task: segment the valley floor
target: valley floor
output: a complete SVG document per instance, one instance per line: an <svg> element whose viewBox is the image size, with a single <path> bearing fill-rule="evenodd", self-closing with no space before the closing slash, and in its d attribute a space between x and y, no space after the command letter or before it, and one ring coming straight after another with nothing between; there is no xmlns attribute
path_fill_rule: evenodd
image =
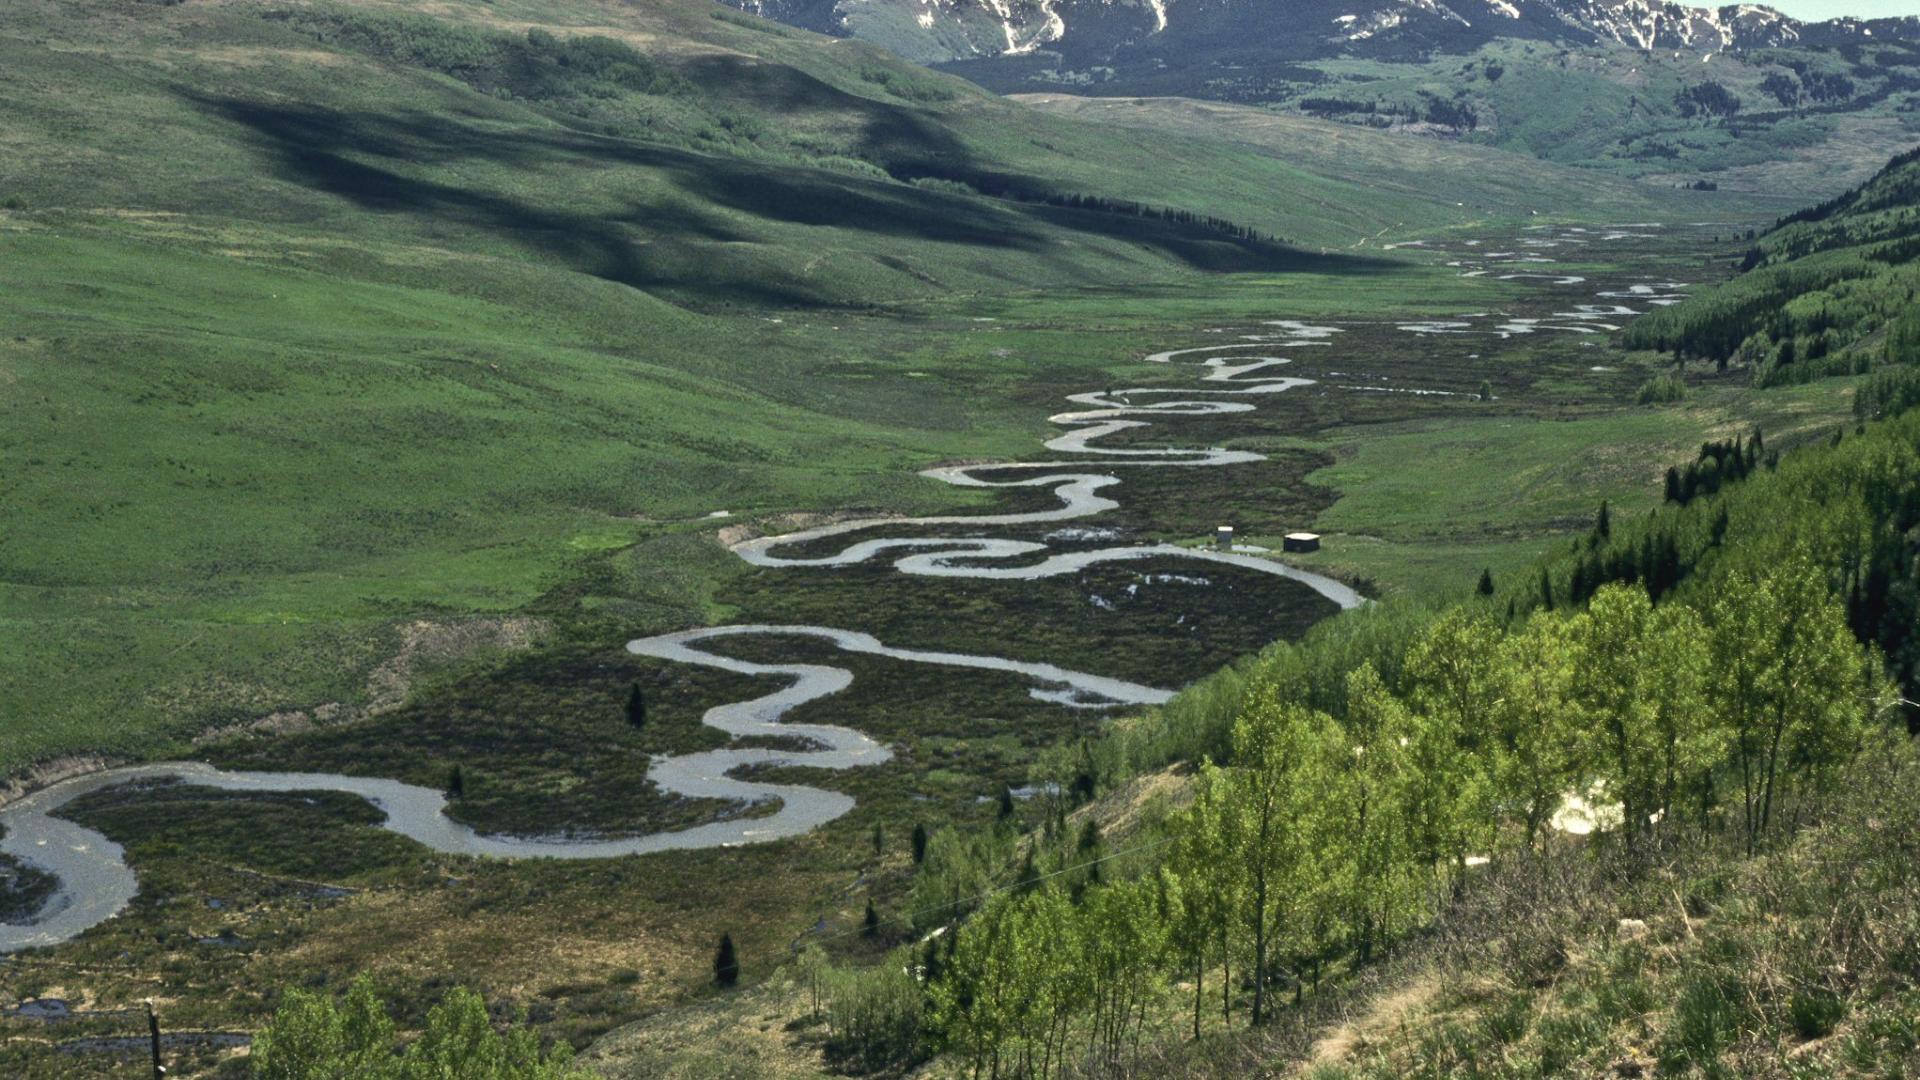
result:
<svg viewBox="0 0 1920 1080"><path fill-rule="evenodd" d="M632 638L705 625L821 626L870 634L890 648L994 656L1170 690L1332 615L1345 595L1455 595L1485 571L1501 579L1587 526L1601 500L1627 515L1657 504L1660 473L1705 442L1762 427L1774 447L1823 435L1849 415L1846 379L1756 396L1740 374L1690 370L1682 402L1631 404L1662 363L1610 344L1621 322L1726 274L1745 224L1553 225L1432 236L1381 263L1151 288L912 303L869 312L787 313L736 326L743 359L766 341L820 343L831 351L782 392L833 399L847 426L765 454L767 477L635 476L629 462L594 474L594 485L677 484L671 516L580 515L561 531L573 551L532 588L515 538L459 552L442 609L397 623L315 576L286 586L299 620L256 619L262 657L304 648L310 681L255 672L293 705L266 717L212 688L234 723L198 740L112 739L99 716L71 719L14 760L109 746L122 758L204 760L220 768L388 778L437 796L459 775L451 816L479 833L597 841L659 833L742 812L727 802L660 790L648 762L715 751L729 741L702 714L771 690L751 664L824 664L850 673L844 691L791 704L783 720L860 733L891 758L831 772L799 767L818 748L756 733L732 745L756 756L748 781L826 790L852 806L814 830L777 842L592 860L495 860L431 850L383 828L381 812L350 793L303 791L240 795L166 780L100 788L61 812L121 846L140 888L125 911L58 945L12 954L0 966L0 997L64 1001L74 1018L0 1017L0 1068L23 1077L113 1075L116 1055L84 1040L128 1033L128 1007L155 996L176 1030L240 1034L257 1028L286 985L325 985L330 973L369 971L414 1015L452 973L552 1036L584 1045L642 1014L599 1058L616 1075L696 1074L705 1058L684 1034L754 1013L770 1076L795 1067L778 1003L709 997L708 959L721 932L737 941L749 984L765 977L810 940L855 960L911 935L909 837L916 826L991 821L1003 790L1060 782L1081 739L1100 731L1120 697L1063 700L1058 683L871 652L845 653L818 637L761 633L701 645L740 662L728 670L621 647ZM1069 472L1121 477L1091 493L1116 505L1063 517L1056 482L991 491L915 477L919 469L963 460L973 481L1033 479L990 462L1029 461L1043 442ZM6 631L33 664L55 661L33 638L57 604L52 594L17 586ZM803 534L749 562L720 543L817 525L827 513L894 519L841 534ZM196 656L194 642L102 611L100 625L162 636L125 679ZM175 1076L233 1073L230 1047L179 1044ZM986 536L1012 561L940 562L929 543L974 545ZM1301 529L1323 534L1321 551L1282 557L1294 579L1259 563ZM915 543L877 558L833 558L850 544L880 538ZM431 593L429 548L393 577ZM1221 523L1245 549L1224 561L1201 550ZM736 415L712 435L759 455ZM1034 578L1035 564L1064 555L1084 569ZM1219 468L1115 468L1188 456ZM622 713L634 686L647 703L643 725ZM193 600L212 624L223 600L209 591ZM882 923L874 935L858 932L870 899Z"/></svg>

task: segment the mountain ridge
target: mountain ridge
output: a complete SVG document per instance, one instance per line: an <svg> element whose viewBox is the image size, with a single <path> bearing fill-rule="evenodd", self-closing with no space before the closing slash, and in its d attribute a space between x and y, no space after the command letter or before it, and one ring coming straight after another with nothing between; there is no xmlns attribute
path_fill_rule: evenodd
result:
<svg viewBox="0 0 1920 1080"><path fill-rule="evenodd" d="M1739 4L1710 7L1646 0L1316 0L1274 6L1257 0L860 0L726 0L741 9L820 32L870 39L920 63L942 63L1058 52L1070 62L1097 62L1129 47L1155 51L1155 37L1174 42L1229 26L1285 32L1289 41L1260 40L1266 50L1300 59L1330 55L1403 56L1410 52L1464 52L1501 36L1578 45L1618 45L1645 50L1705 50L1706 54L1802 44L1831 48L1877 40L1920 41L1920 17L1803 21L1764 5Z"/></svg>

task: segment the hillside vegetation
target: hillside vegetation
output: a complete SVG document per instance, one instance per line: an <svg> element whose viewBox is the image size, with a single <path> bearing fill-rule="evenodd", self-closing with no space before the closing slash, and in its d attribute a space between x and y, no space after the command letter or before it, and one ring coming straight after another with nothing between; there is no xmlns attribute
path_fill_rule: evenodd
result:
<svg viewBox="0 0 1920 1080"><path fill-rule="evenodd" d="M1893 679L1911 679L1913 527L1920 522L1920 412L1803 450L1631 528L1603 519L1582 547L1635 549L1662 527L1703 539L1676 583L1607 582L1571 600L1552 563L1508 592L1494 587L1443 611L1397 604L1342 617L1196 687L1164 709L1059 762L1060 803L1026 839L930 845L918 874L947 884L915 892L913 911L964 922L859 978L830 980L828 1055L893 1067L943 1053L981 1075L1575 1076L1597 1073L1726 1076L1905 1075L1920 1054L1913 958L1920 953L1911 821L1919 762ZM1173 765L1179 799L1141 806L1124 792ZM1905 561L1889 575L1863 569L1890 543ZM1121 801L1069 812L1073 803L1116 784Z"/></svg>
<svg viewBox="0 0 1920 1080"><path fill-rule="evenodd" d="M1920 306L1915 303L1920 282L1920 150L1898 156L1867 182L1815 207L1785 216L1744 255L1741 276L1723 287L1634 322L1623 339L1631 346L1710 360L1721 367L1747 365L1759 386L1804 381L1832 374L1863 373L1883 364L1896 367L1920 361ZM1867 402L1913 381L1913 371L1902 368L1862 394Z"/></svg>

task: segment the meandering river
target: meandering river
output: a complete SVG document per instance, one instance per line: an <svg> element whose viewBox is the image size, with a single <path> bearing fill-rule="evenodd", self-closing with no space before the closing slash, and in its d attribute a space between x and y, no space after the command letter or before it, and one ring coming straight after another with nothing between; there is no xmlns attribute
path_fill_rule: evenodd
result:
<svg viewBox="0 0 1920 1080"><path fill-rule="evenodd" d="M140 887L118 844L57 814L74 799L104 788L138 781L171 780L232 792L339 791L362 797L385 813L384 827L444 853L499 858L591 859L769 841L805 833L852 810L852 797L818 788L734 778L731 773L749 766L859 767L888 761L888 749L851 727L783 722L790 710L847 688L851 672L828 665L754 663L706 651L702 644L732 637L776 635L817 638L843 651L920 664L996 671L1031 681L1033 696L1073 707L1159 704L1173 692L1039 663L975 655L894 648L860 631L813 626L735 625L638 638L626 645L635 654L781 681L781 687L756 698L711 707L702 721L734 737L785 735L806 740L807 749L733 748L655 758L648 777L666 793L749 803L779 800L775 813L635 837L601 839L480 835L447 815L444 792L389 779L331 774L223 771L202 763L183 762L113 768L55 784L0 808L0 850L57 877L57 893L30 922L0 925L0 953L59 943L117 914ZM1121 471L1139 468L1225 467L1264 460L1257 452L1216 448L1124 448L1097 445L1101 439L1169 417L1201 417L1250 412L1262 398L1313 384L1313 380L1280 374L1295 350L1330 347L1342 328L1278 320L1233 343L1169 350L1145 358L1152 365L1189 365L1201 374L1194 386L1112 389L1069 396L1078 408L1048 418L1068 430L1043 444L1049 452L1079 458L931 468L920 475L958 486L985 488L1051 488L1057 507L1024 513L862 519L738 542L732 549L750 564L769 567L832 568L886 558L901 573L981 579L1039 579L1116 561L1177 558L1231 565L1297 581L1345 609L1366 601L1342 582L1250 552L1155 544L1056 551L1040 540L912 535L916 529L939 526L994 527L1085 519L1121 505L1107 493L1122 483ZM1549 330L1589 333L1616 328L1599 320L1638 314L1628 303L1671 304L1682 285L1664 282L1599 293L1609 304L1583 305L1548 319L1517 320L1495 313L1400 326L1408 334L1481 333L1503 337ZM1539 249L1586 242L1576 228L1522 242L1519 252L1467 253L1455 263L1463 276L1492 275L1502 261L1551 262ZM827 556L785 555L783 549L882 528L890 535L858 540ZM1581 283L1579 275L1511 273L1502 278L1537 277L1563 287Z"/></svg>

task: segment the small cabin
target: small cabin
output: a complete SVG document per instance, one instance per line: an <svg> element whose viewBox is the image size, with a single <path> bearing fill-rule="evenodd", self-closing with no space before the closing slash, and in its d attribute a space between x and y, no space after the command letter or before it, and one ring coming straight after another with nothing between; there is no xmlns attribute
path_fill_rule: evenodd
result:
<svg viewBox="0 0 1920 1080"><path fill-rule="evenodd" d="M1233 547L1234 528L1229 525L1221 525L1216 528L1214 536L1215 547L1225 550L1229 550Z"/></svg>
<svg viewBox="0 0 1920 1080"><path fill-rule="evenodd" d="M1283 551L1293 553L1308 553L1320 550L1321 538L1319 534L1304 532L1287 533L1283 539Z"/></svg>

